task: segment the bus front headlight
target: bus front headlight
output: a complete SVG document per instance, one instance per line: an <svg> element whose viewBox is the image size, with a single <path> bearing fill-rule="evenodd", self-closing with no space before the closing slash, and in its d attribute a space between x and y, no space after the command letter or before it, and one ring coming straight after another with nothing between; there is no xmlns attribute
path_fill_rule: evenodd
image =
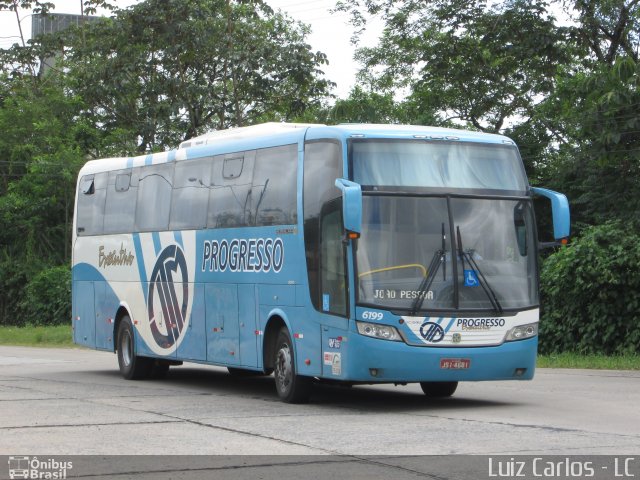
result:
<svg viewBox="0 0 640 480"><path fill-rule="evenodd" d="M398 332L396 328L391 326L385 325L374 324L365 322L356 322L357 326L358 332L363 335L376 338L393 341L402 341L402 339Z"/></svg>
<svg viewBox="0 0 640 480"><path fill-rule="evenodd" d="M529 324L517 326L509 330L505 338L505 341L513 341L526 339L534 337L538 334L538 323L533 323Z"/></svg>

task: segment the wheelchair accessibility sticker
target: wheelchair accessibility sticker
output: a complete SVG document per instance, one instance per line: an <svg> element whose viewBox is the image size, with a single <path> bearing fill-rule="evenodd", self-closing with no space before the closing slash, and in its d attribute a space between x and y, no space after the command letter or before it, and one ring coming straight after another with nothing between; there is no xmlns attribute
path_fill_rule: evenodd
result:
<svg viewBox="0 0 640 480"><path fill-rule="evenodd" d="M475 287L479 286L479 282L476 271L474 270L466 270L465 268L464 273L464 286L469 287Z"/></svg>

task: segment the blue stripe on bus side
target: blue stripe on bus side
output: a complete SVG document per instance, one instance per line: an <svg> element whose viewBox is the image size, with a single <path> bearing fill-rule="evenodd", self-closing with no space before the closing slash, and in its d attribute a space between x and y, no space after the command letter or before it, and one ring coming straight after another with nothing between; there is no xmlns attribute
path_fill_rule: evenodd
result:
<svg viewBox="0 0 640 480"><path fill-rule="evenodd" d="M174 234L175 241L177 242L182 249L184 249L182 235L181 231L175 231Z"/></svg>
<svg viewBox="0 0 640 480"><path fill-rule="evenodd" d="M147 302L147 290L144 288L148 280L145 267L142 247L140 239L140 235L137 233L133 234L134 249L135 248L138 267L140 278L140 284L142 288L146 304Z"/></svg>
<svg viewBox="0 0 640 480"><path fill-rule="evenodd" d="M451 318L451 319L446 328L445 329L445 333L447 333L450 329L454 323L456 319L457 318Z"/></svg>
<svg viewBox="0 0 640 480"><path fill-rule="evenodd" d="M161 244L160 237L158 232L154 232L153 231L152 236L154 247L156 257L158 256L161 250Z"/></svg>

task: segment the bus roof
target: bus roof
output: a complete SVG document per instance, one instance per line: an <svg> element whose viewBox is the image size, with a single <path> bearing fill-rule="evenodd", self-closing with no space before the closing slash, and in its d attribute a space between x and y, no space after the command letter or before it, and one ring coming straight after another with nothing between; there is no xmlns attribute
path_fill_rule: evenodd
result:
<svg viewBox="0 0 640 480"><path fill-rule="evenodd" d="M501 135L450 128L410 125L368 124L345 124L331 126L317 125L307 133L307 139L321 138L331 132L336 136L347 138L393 138L447 140L456 140L486 143L500 143L514 145L514 142L507 137Z"/></svg>
<svg viewBox="0 0 640 480"><path fill-rule="evenodd" d="M181 142L178 148L182 149L192 147L210 144L222 140L243 140L253 138L257 136L268 136L297 129L322 125L318 124L287 123L270 122L251 126L212 131L185 141Z"/></svg>
<svg viewBox="0 0 640 480"><path fill-rule="evenodd" d="M245 140L259 137L270 136L298 129L308 129L307 135L320 138L331 133L331 137L364 138L368 136L379 138L416 138L449 139L486 142L484 143L514 143L505 136L448 128L407 125L369 124L340 124L332 126L321 124L293 123L281 123L271 122L253 126L243 127L209 132L182 142L179 147L181 149L211 144L226 140Z"/></svg>
<svg viewBox="0 0 640 480"><path fill-rule="evenodd" d="M342 140L354 138L423 139L465 141L486 143L515 144L506 136L448 128L407 125L369 124L343 124L328 126L323 124L283 123L271 122L252 126L209 132L182 142L177 149L163 152L132 157L110 158L90 161L80 170L82 175L174 161L178 161L205 155L235 152L234 148L251 149L278 144L295 143L303 139L312 140L327 138Z"/></svg>

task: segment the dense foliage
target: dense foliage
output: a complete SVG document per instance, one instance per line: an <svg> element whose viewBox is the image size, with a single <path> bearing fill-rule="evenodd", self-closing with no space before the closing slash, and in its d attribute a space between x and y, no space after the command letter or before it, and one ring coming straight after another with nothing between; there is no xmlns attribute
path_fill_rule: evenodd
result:
<svg viewBox="0 0 640 480"><path fill-rule="evenodd" d="M640 351L640 235L630 229L628 224L617 222L609 222L601 225L586 228L580 238L551 256L545 261L541 272L543 316L540 349L544 353L553 353L565 351L576 351L582 353L626 354Z"/></svg>
<svg viewBox="0 0 640 480"><path fill-rule="evenodd" d="M71 298L71 272L67 265L63 265L42 270L32 277L26 285L24 291L24 295L18 307L18 316L15 323L22 324L41 325L66 324L71 317L71 307L69 299Z"/></svg>
<svg viewBox="0 0 640 480"><path fill-rule="evenodd" d="M66 95L52 76L47 83L34 83L29 80L14 80L0 95L0 222L0 319L3 324L24 323L24 310L18 306L26 299L28 282L42 271L52 267L70 264L70 242L76 174L85 159L79 143L86 130L85 125L77 119L77 99Z"/></svg>
<svg viewBox="0 0 640 480"><path fill-rule="evenodd" d="M66 42L75 45L66 56L69 85L86 103L84 114L93 124L101 125L104 133L119 129L131 132L139 153L173 147L181 141L212 129L221 129L272 120L286 120L303 113L327 94L328 82L320 77L320 66L327 62L324 54L311 51L304 38L309 30L258 1L234 2L223 0L147 0L119 13L114 18L89 24L82 29L68 32Z"/></svg>
<svg viewBox="0 0 640 480"><path fill-rule="evenodd" d="M586 352L638 352L638 245L640 241L640 82L640 0L341 0L337 8L352 14L355 42L371 15L385 22L377 44L360 46L355 57L363 67L351 95L329 104L331 83L321 73L327 57L306 45L308 28L273 10L263 0L145 0L126 10L117 10L109 0L83 0L85 13L95 13L96 7L113 7L112 16L54 35L49 35L0 52L0 324L66 322L69 307L58 302L66 288L75 177L79 166L89 158L130 155L163 150L204 131L269 121L404 123L453 126L506 134L518 142L531 183L567 193L571 204L573 237L569 246L545 255L542 264L543 313L541 347L546 352L574 349ZM43 13L54 8L50 2L35 0L0 0L0 8L12 9L17 5ZM44 74L41 60L55 58L54 67Z"/></svg>

